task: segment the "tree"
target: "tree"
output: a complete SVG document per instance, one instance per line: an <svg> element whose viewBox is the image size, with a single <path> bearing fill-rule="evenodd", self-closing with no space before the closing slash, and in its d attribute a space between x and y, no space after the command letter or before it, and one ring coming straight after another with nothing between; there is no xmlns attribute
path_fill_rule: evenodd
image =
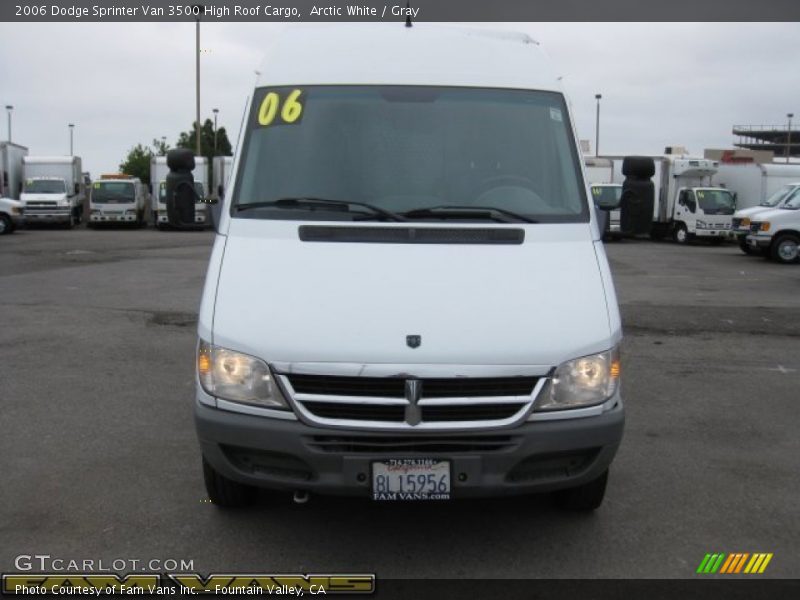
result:
<svg viewBox="0 0 800 600"><path fill-rule="evenodd" d="M150 171L151 159L155 156L164 156L169 149L169 145L165 141L153 139L151 147L144 146L140 143L131 149L123 162L119 166L120 172L126 174L139 178L144 184L149 184L150 180Z"/></svg>
<svg viewBox="0 0 800 600"><path fill-rule="evenodd" d="M210 163L213 156L232 156L232 147L224 127L218 127L217 132L217 142L216 153L214 146L214 125L212 119L206 119L201 128L200 133L201 150L200 154L208 158ZM191 131L181 132L178 139L177 147L186 148L196 152L196 123L193 123Z"/></svg>
<svg viewBox="0 0 800 600"><path fill-rule="evenodd" d="M213 156L232 156L232 147L224 127L218 127L217 132L217 136L216 153L214 146L214 125L212 119L206 119L201 128L200 133L201 156L207 157L209 168L209 179L208 186L213 180ZM196 122L194 122L191 131L181 132L177 142L177 147L189 149L196 153Z"/></svg>
<svg viewBox="0 0 800 600"><path fill-rule="evenodd" d="M120 172L139 178L144 183L149 183L150 179L150 165L151 159L154 155L152 149L139 143L129 151L127 157L119 166Z"/></svg>

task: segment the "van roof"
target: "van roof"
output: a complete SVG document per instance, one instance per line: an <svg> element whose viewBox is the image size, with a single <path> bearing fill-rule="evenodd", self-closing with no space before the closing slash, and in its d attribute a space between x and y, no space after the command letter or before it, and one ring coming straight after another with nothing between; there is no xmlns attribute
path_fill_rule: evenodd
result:
<svg viewBox="0 0 800 600"><path fill-rule="evenodd" d="M310 85L420 85L528 89L562 91L559 79L538 43L524 33L422 23L407 28L401 20L396 23L319 25L315 24L289 25L269 42L265 58L258 71L257 86Z"/></svg>

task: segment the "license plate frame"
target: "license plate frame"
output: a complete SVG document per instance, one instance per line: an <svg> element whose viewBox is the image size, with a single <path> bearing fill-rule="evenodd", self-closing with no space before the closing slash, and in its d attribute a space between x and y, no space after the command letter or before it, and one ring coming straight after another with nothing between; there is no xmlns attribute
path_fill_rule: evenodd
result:
<svg viewBox="0 0 800 600"><path fill-rule="evenodd" d="M434 458L394 458L370 461L370 494L374 501L435 501L450 500L452 493L452 462L446 459Z"/></svg>

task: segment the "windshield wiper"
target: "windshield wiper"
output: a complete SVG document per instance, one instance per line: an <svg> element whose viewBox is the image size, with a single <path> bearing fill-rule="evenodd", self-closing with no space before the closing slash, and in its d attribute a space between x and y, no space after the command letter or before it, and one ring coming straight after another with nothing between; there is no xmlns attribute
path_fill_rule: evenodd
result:
<svg viewBox="0 0 800 600"><path fill-rule="evenodd" d="M409 218L422 218L429 217L441 219L464 219L487 218L499 222L514 222L537 223L537 221L521 214L501 208L488 206L463 206L442 205L415 209L400 214L404 217Z"/></svg>
<svg viewBox="0 0 800 600"><path fill-rule="evenodd" d="M336 206L341 207L350 212L349 207L356 206L368 209L373 215L380 216L393 221L406 221L402 216L387 210L371 204L354 201L348 201L314 197L298 197L294 198L290 197L271 201L266 201L251 203L237 204L235 209L239 212L251 209L269 207L285 209L302 208L307 208L312 210L318 206Z"/></svg>

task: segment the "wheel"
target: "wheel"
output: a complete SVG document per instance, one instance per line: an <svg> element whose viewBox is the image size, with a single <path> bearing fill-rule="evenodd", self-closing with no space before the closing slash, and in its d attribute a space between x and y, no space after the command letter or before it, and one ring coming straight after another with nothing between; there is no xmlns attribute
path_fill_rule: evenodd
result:
<svg viewBox="0 0 800 600"><path fill-rule="evenodd" d="M678 224L673 231L673 239L676 243L683 244L689 243L690 236L684 224Z"/></svg>
<svg viewBox="0 0 800 600"><path fill-rule="evenodd" d="M12 220L8 216L4 214L0 214L0 235L10 234L14 229Z"/></svg>
<svg viewBox="0 0 800 600"><path fill-rule="evenodd" d="M748 255L752 255L757 252L749 246L746 241L746 236L741 236L739 239L738 244L741 251Z"/></svg>
<svg viewBox="0 0 800 600"><path fill-rule="evenodd" d="M785 264L796 262L800 253L800 237L793 234L780 234L772 243L770 247L770 255L772 259L780 263Z"/></svg>
<svg viewBox="0 0 800 600"><path fill-rule="evenodd" d="M232 508L248 506L254 502L257 494L256 488L233 481L219 474L203 456L203 471L206 490L212 503L221 507Z"/></svg>
<svg viewBox="0 0 800 600"><path fill-rule="evenodd" d="M555 500L557 505L562 509L585 511L594 510L600 507L604 498L608 476L608 469L596 479L577 487L559 491L555 493Z"/></svg>

